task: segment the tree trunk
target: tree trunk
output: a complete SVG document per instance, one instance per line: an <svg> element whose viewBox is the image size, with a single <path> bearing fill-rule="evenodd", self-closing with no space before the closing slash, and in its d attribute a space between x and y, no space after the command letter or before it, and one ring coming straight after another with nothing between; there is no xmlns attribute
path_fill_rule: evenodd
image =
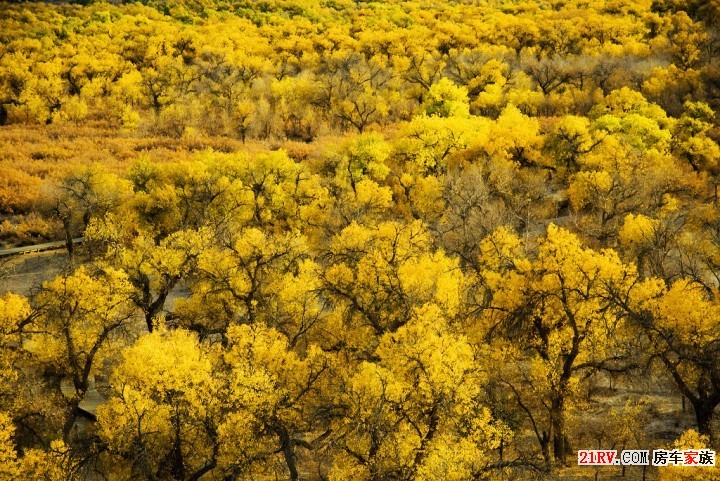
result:
<svg viewBox="0 0 720 481"><path fill-rule="evenodd" d="M63 439L67 445L70 443L70 436L77 417L78 407L80 400L78 399L73 399L69 404L65 420L63 427Z"/></svg>
<svg viewBox="0 0 720 481"><path fill-rule="evenodd" d="M155 320L160 312L163 310L166 299L175 283L174 281L170 287L165 288L157 294L156 299L143 308L148 332L152 333L156 326ZM147 290L144 292L145 299L152 299L152 294ZM146 285L149 290L149 284Z"/></svg>
<svg viewBox="0 0 720 481"><path fill-rule="evenodd" d="M550 444L551 436L547 432L543 432L540 441L541 450L547 472L548 470L549 472L552 466L552 462L550 450Z"/></svg>
<svg viewBox="0 0 720 481"><path fill-rule="evenodd" d="M695 412L697 425L699 434L708 436L712 444L715 440L712 425L712 421L715 405L707 400L700 400L692 404Z"/></svg>
<svg viewBox="0 0 720 481"><path fill-rule="evenodd" d="M552 430L553 456L556 462L564 466L566 463L566 454L567 450L564 420L564 399L561 395L552 400L550 413Z"/></svg>
<svg viewBox="0 0 720 481"><path fill-rule="evenodd" d="M424 460L427 454L427 450L428 446L433 439L437 431L440 419L439 403L435 403L432 407L429 413L428 425L428 429L423 439L422 439L420 448L417 450L412 471L414 476L415 473Z"/></svg>
<svg viewBox="0 0 720 481"><path fill-rule="evenodd" d="M185 472L184 459L182 451L181 428L181 421L176 417L173 421L175 433L175 437L171 454L171 473L175 479L180 480L185 479Z"/></svg>
<svg viewBox="0 0 720 481"><path fill-rule="evenodd" d="M300 478L297 469L294 450L294 444L289 434L285 428L282 427L276 430L280 438L282 453L283 451L284 458L289 471L290 481L296 481Z"/></svg>
<svg viewBox="0 0 720 481"><path fill-rule="evenodd" d="M67 219L63 219L63 226L65 234L65 243L69 258L72 262L74 254L74 246L71 226L71 222L69 218L65 218Z"/></svg>

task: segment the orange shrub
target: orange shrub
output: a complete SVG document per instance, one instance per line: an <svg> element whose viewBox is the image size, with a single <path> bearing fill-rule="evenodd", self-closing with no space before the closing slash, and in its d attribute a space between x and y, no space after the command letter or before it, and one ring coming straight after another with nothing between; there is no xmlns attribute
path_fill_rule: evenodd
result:
<svg viewBox="0 0 720 481"><path fill-rule="evenodd" d="M0 213L6 214L21 213L25 213L30 210L37 200L40 194L40 179L16 168L4 165L0 165Z"/></svg>

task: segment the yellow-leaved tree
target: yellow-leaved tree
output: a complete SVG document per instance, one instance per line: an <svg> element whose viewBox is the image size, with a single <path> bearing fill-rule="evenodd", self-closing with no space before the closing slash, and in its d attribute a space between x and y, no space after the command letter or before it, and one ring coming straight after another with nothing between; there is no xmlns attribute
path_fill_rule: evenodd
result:
<svg viewBox="0 0 720 481"><path fill-rule="evenodd" d="M647 337L647 345L644 350L668 372L681 394L687 398L694 409L698 432L712 441L715 437L712 422L716 407L720 404L720 364L718 360L718 313L720 309L717 300L717 290L707 288L693 279L681 278L667 288L663 279L649 278L635 285L632 290L612 292L614 301L626 311L635 324Z"/></svg>
<svg viewBox="0 0 720 481"><path fill-rule="evenodd" d="M365 361L344 375L338 401L345 411L335 424L334 435L341 449L334 457L330 476L332 480L356 479L361 480L393 479L414 480L456 480L479 479L497 460L492 451L499 448L503 439L511 439L511 433L503 423L495 420L480 400L480 391L486 375L480 370L472 347L464 336L458 332L438 305L427 304L414 310L410 320L396 331L381 336L373 361Z"/></svg>
<svg viewBox="0 0 720 481"><path fill-rule="evenodd" d="M329 326L334 326L331 337L337 345L349 348L362 358L368 356L374 349L379 335L395 331L409 321L414 307L433 302L441 306L449 317L457 315L462 307L463 288L465 277L460 269L458 260L447 256L441 251L432 251L429 234L419 220L408 224L397 222L384 222L372 228L352 224L340 232L332 241L330 264L323 273L323 290L335 307L328 319Z"/></svg>
<svg viewBox="0 0 720 481"><path fill-rule="evenodd" d="M123 272L106 266L80 266L73 274L59 276L53 280L44 283L40 292L32 299L36 312L33 322L33 334L24 346L39 361L45 364L47 370L57 381L56 387L59 391L63 379L69 380L72 387L65 399L65 414L63 432L64 439L68 441L75 421L82 413L78 407L90 388L92 378L100 366L102 360L112 356L113 349L123 345L124 341L121 332L130 325L135 313L130 298L132 288L127 275Z"/></svg>
<svg viewBox="0 0 720 481"><path fill-rule="evenodd" d="M298 449L303 449L317 459L317 469L323 469L322 458L318 456L320 444L329 434L329 419L333 409L330 397L333 390L332 358L315 345L309 345L300 352L292 350L287 337L280 332L261 323L253 325L235 325L228 330L228 348L222 357L227 368L222 403L226 414L218 430L221 446L219 453L221 465L238 466L254 475L275 470L275 476L282 476L294 481L301 479ZM271 469L278 461L281 468Z"/></svg>
<svg viewBox="0 0 720 481"><path fill-rule="evenodd" d="M185 480L196 479L214 467L218 446L216 441L219 422L219 382L213 374L213 365L210 353L200 346L195 335L186 331L159 329L142 337L132 346L123 351L122 359L112 379L113 397L98 409L98 416L100 435L115 456L116 469L129 469L131 474L151 479L166 478Z"/></svg>
<svg viewBox="0 0 720 481"><path fill-rule="evenodd" d="M480 324L472 327L470 332L481 340L491 339L499 357L512 360L496 372L500 382L508 388L527 418L540 446L545 461L549 466L552 459L564 465L566 454L571 452L568 438L567 415L578 395L583 371L614 368L628 360L624 342L622 311L611 300L609 285L616 289L628 288L636 278L634 266L623 264L615 252L609 250L597 251L584 247L576 236L551 224L545 238L540 239L536 252L530 252L531 246L525 245L509 230L501 228L484 240L481 247L482 278L488 289L488 297Z"/></svg>

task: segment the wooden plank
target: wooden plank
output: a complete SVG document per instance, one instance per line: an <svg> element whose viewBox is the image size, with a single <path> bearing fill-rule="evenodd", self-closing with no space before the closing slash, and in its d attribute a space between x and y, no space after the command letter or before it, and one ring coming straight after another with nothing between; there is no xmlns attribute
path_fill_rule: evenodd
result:
<svg viewBox="0 0 720 481"><path fill-rule="evenodd" d="M65 248L66 244L65 241L56 241L47 243L28 246L0 250L0 257L25 254L28 253L60 249ZM82 237L73 239L73 243L76 244L82 243L83 239Z"/></svg>

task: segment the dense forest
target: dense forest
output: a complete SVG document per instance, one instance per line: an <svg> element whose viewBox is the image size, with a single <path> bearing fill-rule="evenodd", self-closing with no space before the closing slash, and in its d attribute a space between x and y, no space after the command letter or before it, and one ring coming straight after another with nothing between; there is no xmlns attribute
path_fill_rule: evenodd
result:
<svg viewBox="0 0 720 481"><path fill-rule="evenodd" d="M442 481L560 479L719 480L719 468L577 467L577 449L719 448L720 438L720 33L720 0L470 0L445 2L386 0L148 0L141 2L0 2L0 480L183 480ZM4 249L61 240L65 250L3 257Z"/></svg>

